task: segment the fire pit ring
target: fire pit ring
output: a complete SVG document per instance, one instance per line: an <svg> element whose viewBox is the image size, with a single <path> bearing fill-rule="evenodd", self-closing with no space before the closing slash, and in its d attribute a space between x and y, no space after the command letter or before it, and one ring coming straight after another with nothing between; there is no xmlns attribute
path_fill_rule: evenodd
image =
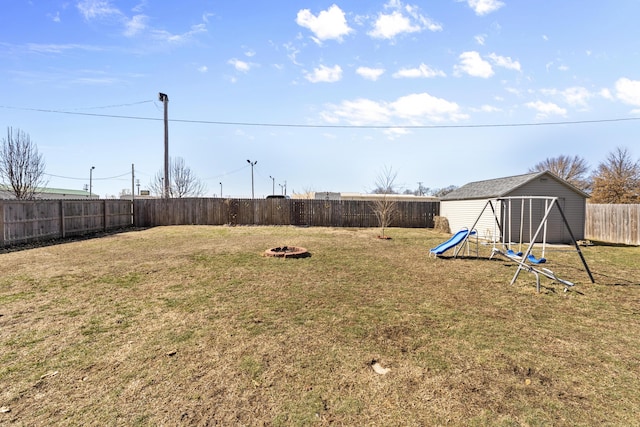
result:
<svg viewBox="0 0 640 427"><path fill-rule="evenodd" d="M270 257L293 258L301 258L310 256L310 254L306 248L293 246L283 246L269 249L264 252L264 256Z"/></svg>

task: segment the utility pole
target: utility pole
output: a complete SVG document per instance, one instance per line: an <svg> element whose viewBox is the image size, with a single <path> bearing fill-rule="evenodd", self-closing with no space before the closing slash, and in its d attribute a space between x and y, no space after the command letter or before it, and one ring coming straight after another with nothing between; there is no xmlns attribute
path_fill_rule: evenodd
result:
<svg viewBox="0 0 640 427"><path fill-rule="evenodd" d="M271 176L270 177L272 180L272 195L275 195L275 178Z"/></svg>
<svg viewBox="0 0 640 427"><path fill-rule="evenodd" d="M257 165L257 160L252 162L253 161L248 160L247 161L251 166L251 177L252 195L252 199L254 199L254 173L253 169L255 165L256 163Z"/></svg>
<svg viewBox="0 0 640 427"><path fill-rule="evenodd" d="M164 192L163 197L168 198L169 196L169 189L170 185L169 174L169 150L168 127L168 95L163 93L159 93L159 100L163 102L164 110Z"/></svg>
<svg viewBox="0 0 640 427"><path fill-rule="evenodd" d="M91 200L92 196L92 175L93 171L95 168L95 166L91 166L90 171L90 175L89 192L89 197Z"/></svg>
<svg viewBox="0 0 640 427"><path fill-rule="evenodd" d="M134 165L132 162L131 169L131 222L132 226L135 222L134 220L135 216L134 208L135 202L135 170ZM139 184L139 179L138 181L138 186Z"/></svg>

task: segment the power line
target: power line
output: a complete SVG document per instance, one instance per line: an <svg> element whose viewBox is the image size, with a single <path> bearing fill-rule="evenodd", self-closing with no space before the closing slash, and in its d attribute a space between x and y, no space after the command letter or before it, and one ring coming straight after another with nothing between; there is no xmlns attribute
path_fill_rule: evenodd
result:
<svg viewBox="0 0 640 427"><path fill-rule="evenodd" d="M94 177L92 178L94 181L99 180L97 181L104 180L108 180L120 178L127 176L131 176L131 172L128 172L123 174L115 176L109 177L98 178ZM84 177L80 178L76 177L70 177L57 175L46 173L43 174L52 177L65 179L76 180L85 180L88 178Z"/></svg>
<svg viewBox="0 0 640 427"><path fill-rule="evenodd" d="M146 103L152 103L156 101L152 100L144 100L146 101L141 101L129 103L120 104L103 106L90 107L80 108L76 108L70 111L86 110L103 109L113 108L126 107L143 104Z"/></svg>
<svg viewBox="0 0 640 427"><path fill-rule="evenodd" d="M430 125L335 125L280 123L244 122L178 119L169 119L170 122L182 123L203 124L230 126L265 127L304 128L335 129L452 129L485 128L525 127L544 126L571 125L636 121L640 120L640 117L629 117L625 118L620 118L543 122L500 123L474 124ZM27 108L0 105L0 108L28 111L96 117L152 121L162 121L165 119L159 118L121 115L90 113L49 109Z"/></svg>

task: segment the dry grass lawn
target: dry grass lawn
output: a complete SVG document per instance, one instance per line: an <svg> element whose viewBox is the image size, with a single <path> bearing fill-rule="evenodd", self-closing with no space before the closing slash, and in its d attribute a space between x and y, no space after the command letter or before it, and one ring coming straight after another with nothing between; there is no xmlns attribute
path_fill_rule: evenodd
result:
<svg viewBox="0 0 640 427"><path fill-rule="evenodd" d="M548 252L549 268L577 285L569 291L543 277L541 294L535 292L535 277L524 271L513 286L508 285L516 269L508 259L487 260L489 248L481 246L481 258L428 259L427 252L448 236L425 229L388 229L389 241L377 239L380 230L277 227L162 227L0 254L3 270L0 280L0 425L52 425L367 425L390 426L450 425L547 426L639 425L640 417L640 248L593 246L582 249L598 283L591 284L575 252ZM284 245L307 247L312 257L287 260L260 256L266 249ZM379 375L374 366L390 370Z"/></svg>

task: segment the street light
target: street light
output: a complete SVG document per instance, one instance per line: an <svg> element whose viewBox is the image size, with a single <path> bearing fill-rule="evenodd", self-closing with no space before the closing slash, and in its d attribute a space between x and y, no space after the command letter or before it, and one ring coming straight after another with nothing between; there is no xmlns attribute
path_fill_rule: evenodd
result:
<svg viewBox="0 0 640 427"><path fill-rule="evenodd" d="M220 186L220 197L223 198L223 191L222 182L219 182Z"/></svg>
<svg viewBox="0 0 640 427"><path fill-rule="evenodd" d="M90 169L90 175L89 192L89 198L92 198L92 173L95 168L95 166L92 166Z"/></svg>
<svg viewBox="0 0 640 427"><path fill-rule="evenodd" d="M275 194L275 178L271 176L270 177L272 180L272 194Z"/></svg>
<svg viewBox="0 0 640 427"><path fill-rule="evenodd" d="M253 161L248 160L247 161L251 166L251 175L252 193L252 200L254 197L254 172L253 170L256 163L257 165L257 160L252 162Z"/></svg>

